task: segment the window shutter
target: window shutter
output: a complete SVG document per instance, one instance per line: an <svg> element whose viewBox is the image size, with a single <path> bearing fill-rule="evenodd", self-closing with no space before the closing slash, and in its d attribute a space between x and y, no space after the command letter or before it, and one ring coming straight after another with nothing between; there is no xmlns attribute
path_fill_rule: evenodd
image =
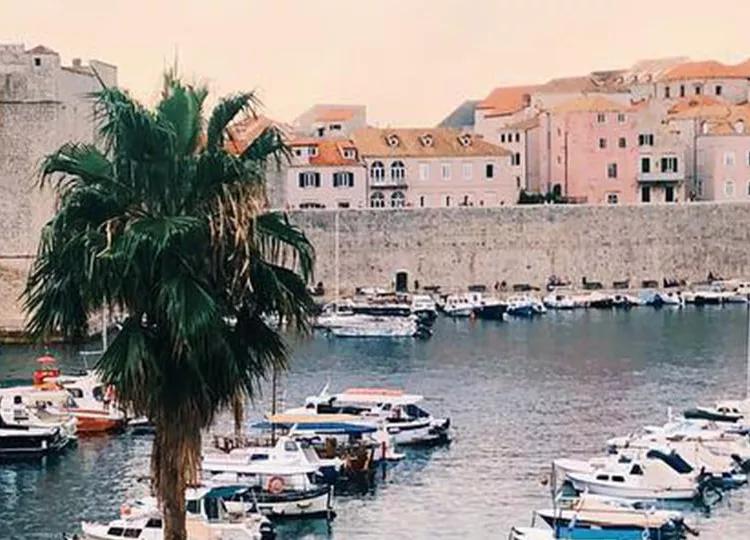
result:
<svg viewBox="0 0 750 540"><path fill-rule="evenodd" d="M302 188L304 188L304 173L300 172L298 176L299 187Z"/></svg>
<svg viewBox="0 0 750 540"><path fill-rule="evenodd" d="M315 185L316 187L320 187L320 173L316 172L314 173L315 179Z"/></svg>
<svg viewBox="0 0 750 540"><path fill-rule="evenodd" d="M346 174L348 175L348 186L350 187L354 187L354 174L350 172Z"/></svg>

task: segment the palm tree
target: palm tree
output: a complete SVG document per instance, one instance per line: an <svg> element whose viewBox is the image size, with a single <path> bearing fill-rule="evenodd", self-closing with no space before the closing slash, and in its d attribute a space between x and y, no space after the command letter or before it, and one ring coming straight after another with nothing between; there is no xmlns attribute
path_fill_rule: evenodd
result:
<svg viewBox="0 0 750 540"><path fill-rule="evenodd" d="M217 412L230 408L238 396L253 397L269 371L286 366L287 350L281 333L267 321L272 314L294 329L305 331L312 304L307 288L315 258L308 240L283 214L266 211L265 184L266 168L287 154L280 133L270 126L241 153L232 142L232 122L241 115L254 115L258 104L253 93L233 95L218 102L206 124L202 116L206 89L187 85L168 72L159 104L151 111L117 88L105 88L94 95L101 145L68 143L45 159L39 185L54 188L59 201L56 215L46 224L24 293L30 333L41 338L57 331L73 338L85 336L89 319L105 307L125 314L121 329L95 367L105 383L113 385L120 405L152 420L156 429L151 461L153 488L163 507L165 540L185 540L185 487L196 480L201 454L201 430L211 425Z"/></svg>

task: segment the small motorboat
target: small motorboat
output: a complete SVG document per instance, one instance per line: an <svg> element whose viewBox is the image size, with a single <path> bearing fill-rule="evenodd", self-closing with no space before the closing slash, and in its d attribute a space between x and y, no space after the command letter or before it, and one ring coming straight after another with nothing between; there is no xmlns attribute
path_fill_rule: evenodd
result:
<svg viewBox="0 0 750 540"><path fill-rule="evenodd" d="M450 442L450 419L437 419L417 405L425 398L420 395L409 394L397 389L369 388L350 388L339 394L329 394L326 387L319 395L308 397L304 407L289 409L286 414L348 414L357 416L376 425L384 422L387 432L397 445L432 445Z"/></svg>
<svg viewBox="0 0 750 540"><path fill-rule="evenodd" d="M245 509L240 513L231 513L223 500L247 491L247 488L191 489L186 491L186 527L188 540L212 539L221 540L275 540L276 534L273 525L266 517L251 509ZM105 524L82 522L83 540L121 540L125 538L138 538L144 540L164 540L163 519L158 507L157 501L153 497L122 504L120 518Z"/></svg>
<svg viewBox="0 0 750 540"><path fill-rule="evenodd" d="M454 318L464 318L471 317L474 312L475 304L471 301L467 295L460 294L462 295L450 295L445 299L445 303L442 308L444 313L448 316Z"/></svg>
<svg viewBox="0 0 750 540"><path fill-rule="evenodd" d="M543 303L537 299L527 295L515 295L509 297L506 301L507 305L506 312L510 315L516 317L528 318L545 313L546 309Z"/></svg>
<svg viewBox="0 0 750 540"><path fill-rule="evenodd" d="M650 538L657 538L667 540L679 540L683 538L687 529L682 513L677 511L659 510L637 503L588 494L583 494L579 498L558 500L556 507L537 511L536 515L553 529L564 530L574 527L582 529L620 531L631 530L646 531Z"/></svg>
<svg viewBox="0 0 750 540"><path fill-rule="evenodd" d="M241 472L216 474L207 478L206 483L216 489L241 489L227 497L222 497L229 511L240 514L250 511L256 510L273 520L289 518L316 518L333 519L335 515L333 503L334 486L320 482L317 468L313 466L258 461L249 465Z"/></svg>
<svg viewBox="0 0 750 540"><path fill-rule="evenodd" d="M581 470L574 470L575 464L570 460L559 460L555 462L555 467L563 472L576 491L617 498L645 500L692 500L699 494L698 473L678 455L649 450L643 459L627 459L619 458L607 460L598 467L586 462L581 462Z"/></svg>
<svg viewBox="0 0 750 540"><path fill-rule="evenodd" d="M482 296L479 300L478 305L475 305L473 309L473 313L476 318L484 320L504 320L507 308L507 304L497 298L493 297Z"/></svg>
<svg viewBox="0 0 750 540"><path fill-rule="evenodd" d="M558 526L557 529L529 527L513 527L509 535L509 540L645 540L644 531L636 528L616 529L601 529L575 526L563 527Z"/></svg>
<svg viewBox="0 0 750 540"><path fill-rule="evenodd" d="M347 321L342 321L337 325L329 328L330 334L336 337L357 338L427 338L431 336L431 330L420 323L416 316L410 316L406 318L396 317L386 317L355 315Z"/></svg>
<svg viewBox="0 0 750 540"><path fill-rule="evenodd" d="M75 419L69 418L62 422L54 420L45 421L39 418L34 410L29 409L23 402L20 396L15 396L6 404L7 397L0 395L0 459L5 458L40 457L60 452L75 440Z"/></svg>
<svg viewBox="0 0 750 540"><path fill-rule="evenodd" d="M571 310L580 307L578 303L574 297L568 294L554 290L543 298L543 303L547 308L557 310Z"/></svg>

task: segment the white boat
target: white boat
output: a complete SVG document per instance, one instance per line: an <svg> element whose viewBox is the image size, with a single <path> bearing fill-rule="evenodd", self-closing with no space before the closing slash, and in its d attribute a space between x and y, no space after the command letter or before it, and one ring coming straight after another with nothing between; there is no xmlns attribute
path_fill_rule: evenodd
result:
<svg viewBox="0 0 750 540"><path fill-rule="evenodd" d="M318 469L312 465L290 464L258 461L243 468L242 472L229 472L212 475L207 474L205 480L206 484L218 488L244 487L249 489L223 499L229 511L239 513L255 509L272 519L295 518L319 518L332 519L335 515L333 503L333 486L319 482Z"/></svg>
<svg viewBox="0 0 750 540"><path fill-rule="evenodd" d="M546 312L546 308L542 302L536 298L526 295L515 295L507 298L507 311L508 315L519 317L532 317Z"/></svg>
<svg viewBox="0 0 750 540"><path fill-rule="evenodd" d="M263 516L256 512L232 514L223 500L246 490L238 489L202 489L188 489L186 493L186 527L188 540L272 540L276 537L273 525ZM138 538L142 540L163 540L163 520L156 499L149 498L124 504L121 508L121 517L106 524L82 522L83 539L88 540L121 540L125 538Z"/></svg>
<svg viewBox="0 0 750 540"><path fill-rule="evenodd" d="M449 438L450 419L437 419L416 405L425 399L421 395L407 394L401 390L377 388L350 388L339 394L329 394L326 387L319 395L308 397L304 407L286 410L286 414L350 414L355 415L376 425L382 422L395 443L401 445L434 444L447 442Z"/></svg>
<svg viewBox="0 0 750 540"><path fill-rule="evenodd" d="M447 297L443 306L443 311L447 316L457 318L463 318L472 316L475 306L468 296L462 294L460 295L450 295Z"/></svg>
<svg viewBox="0 0 750 540"><path fill-rule="evenodd" d="M432 296L415 294L411 296L411 312L419 317L426 317L433 320L437 315L437 305Z"/></svg>
<svg viewBox="0 0 750 540"><path fill-rule="evenodd" d="M613 307L622 307L626 308L642 306L645 305L645 301L637 296L623 293L617 293L612 295Z"/></svg>
<svg viewBox="0 0 750 540"><path fill-rule="evenodd" d="M569 294L555 290L554 290L543 298L543 302L546 307L550 309L561 310L569 310L579 308L579 304L573 296Z"/></svg>
<svg viewBox="0 0 750 540"><path fill-rule="evenodd" d="M2 396L0 398L0 457L10 458L43 456L55 453L62 450L75 440L75 419L68 419L64 422L50 422L41 420L19 400L14 403L6 404Z"/></svg>
<svg viewBox="0 0 750 540"><path fill-rule="evenodd" d="M282 465L296 465L312 467L324 476L337 476L343 464L343 460L336 458L322 460L307 441L300 441L288 436L281 436L273 447L260 446L234 449L228 453L218 452L203 453L202 470L211 475L223 473L243 473L252 469L254 465L260 462Z"/></svg>
<svg viewBox="0 0 750 540"><path fill-rule="evenodd" d="M577 491L618 498L645 500L691 500L698 494L698 482L697 473L683 460L674 454L667 455L651 449L643 459L617 459L604 461L601 467L594 467L588 462L580 462L581 470L573 470L572 460L559 460L555 462L555 468L563 471L566 477Z"/></svg>
<svg viewBox="0 0 750 540"><path fill-rule="evenodd" d="M367 316L354 315L348 320L340 320L337 325L329 328L330 334L336 337L359 338L396 338L429 337L430 333L429 329L422 327L416 317L412 316L407 318Z"/></svg>
<svg viewBox="0 0 750 540"><path fill-rule="evenodd" d="M682 307L685 303L685 299L679 291L656 291L648 303L655 306L669 306Z"/></svg>

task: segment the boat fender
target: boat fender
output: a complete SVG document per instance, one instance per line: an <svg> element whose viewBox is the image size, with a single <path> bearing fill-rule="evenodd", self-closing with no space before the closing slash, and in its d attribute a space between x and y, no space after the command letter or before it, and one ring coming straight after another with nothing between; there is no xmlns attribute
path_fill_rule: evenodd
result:
<svg viewBox="0 0 750 540"><path fill-rule="evenodd" d="M642 540L650 540L650 534L648 530L649 529L644 529L641 535Z"/></svg>
<svg viewBox="0 0 750 540"><path fill-rule="evenodd" d="M131 507L127 504L122 504L120 508L120 513L121 517L125 517L130 515L131 513Z"/></svg>
<svg viewBox="0 0 750 540"><path fill-rule="evenodd" d="M284 487L284 479L278 476L274 476L269 479L267 486L268 491L273 494L278 494L282 492Z"/></svg>

